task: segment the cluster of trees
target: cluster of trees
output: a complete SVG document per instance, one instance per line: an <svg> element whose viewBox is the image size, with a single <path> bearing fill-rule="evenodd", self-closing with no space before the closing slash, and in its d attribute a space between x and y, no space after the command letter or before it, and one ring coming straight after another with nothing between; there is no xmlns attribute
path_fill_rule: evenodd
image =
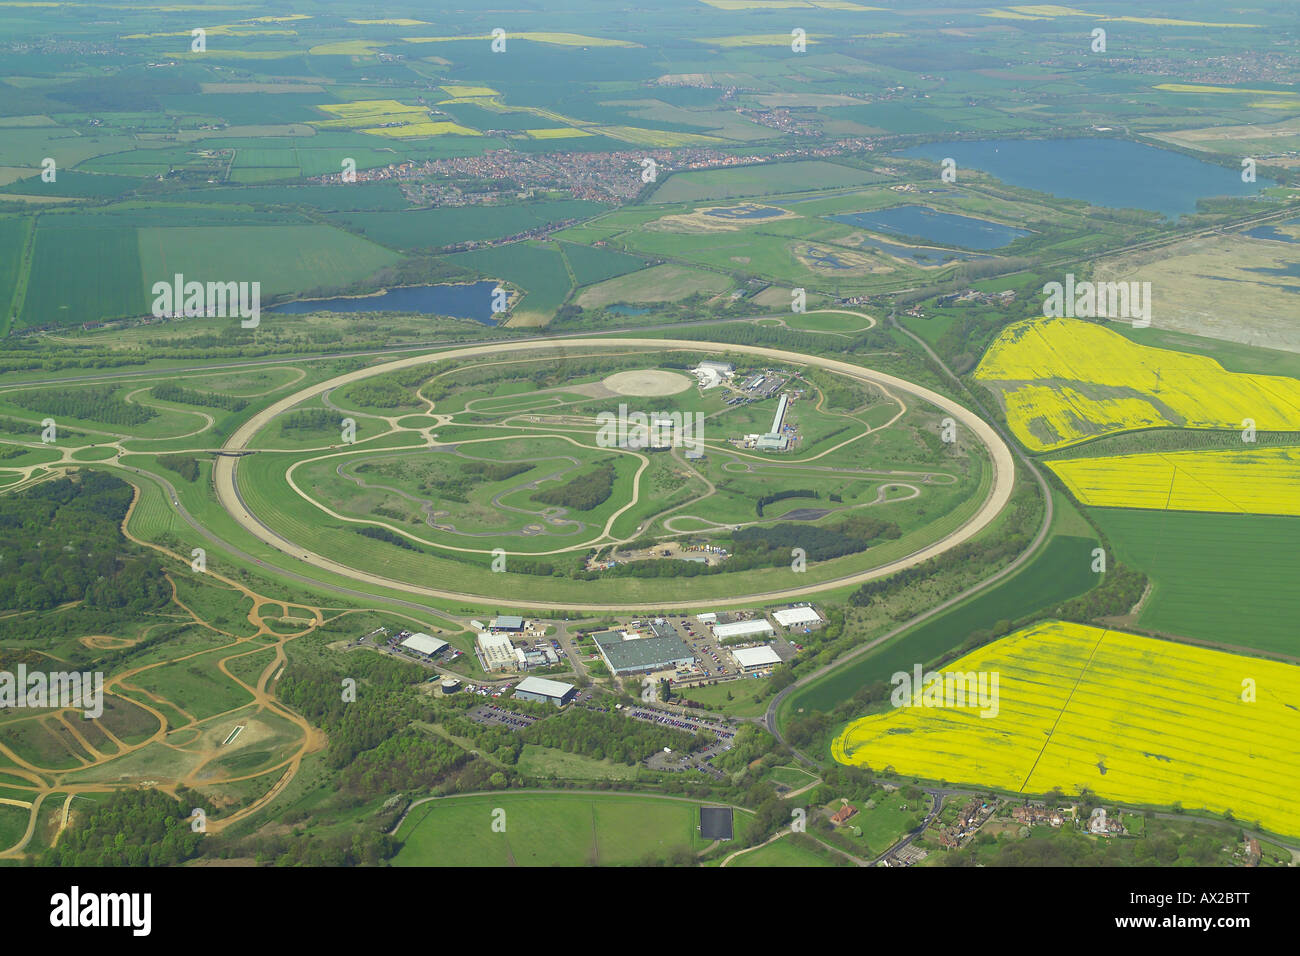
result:
<svg viewBox="0 0 1300 956"><path fill-rule="evenodd" d="M345 393L347 400L364 406L389 409L417 404L415 391L431 374L430 368L416 366L367 379L350 386Z"/></svg>
<svg viewBox="0 0 1300 956"><path fill-rule="evenodd" d="M530 500L542 503L567 507L580 511L589 511L597 507L608 499L612 493L616 474L612 465L602 464L575 477L561 486L538 491L530 496Z"/></svg>
<svg viewBox="0 0 1300 956"><path fill-rule="evenodd" d="M713 758L713 764L721 770L733 773L743 770L753 761L764 757L773 751L777 744L776 738L765 729L753 723L744 723L736 733L730 750L725 751Z"/></svg>
<svg viewBox="0 0 1300 956"><path fill-rule="evenodd" d="M361 753L343 769L340 780L342 787L351 792L366 794L403 791L425 786L428 781L440 779L469 761L470 755L455 743L408 727L394 736L383 740L371 749Z"/></svg>
<svg viewBox="0 0 1300 956"><path fill-rule="evenodd" d="M386 542L405 549L420 552L425 550L408 539L385 528L368 526L354 527L356 532L366 537Z"/></svg>
<svg viewBox="0 0 1300 956"><path fill-rule="evenodd" d="M314 409L296 412L284 417L281 421L281 430L286 431L304 430L309 431L316 431L328 428L338 428L341 420L338 413L327 409Z"/></svg>
<svg viewBox="0 0 1300 956"><path fill-rule="evenodd" d="M431 474L421 483L421 489L427 492L435 490L445 498L460 502L467 502L470 490L480 483L502 481L533 469L536 465L526 462L500 462L467 461L459 463L458 472L447 474Z"/></svg>
<svg viewBox="0 0 1300 956"><path fill-rule="evenodd" d="M356 654L349 657L348 677L356 682L354 700L345 699L342 675L319 665L307 663L294 664L286 671L277 688L279 698L326 731L331 739L325 762L330 768L338 769L349 765L363 752L371 750L406 727L412 720L426 719L432 714L428 702L399 691L421 681L424 669L375 655Z"/></svg>
<svg viewBox="0 0 1300 956"><path fill-rule="evenodd" d="M790 523L780 523L767 528L757 527L746 528L732 535L735 558L766 565L788 561L792 547L802 548L810 560L826 560L867 550L878 538L895 539L902 536L901 528L896 523L863 516L853 516L834 525L820 526Z"/></svg>
<svg viewBox="0 0 1300 956"><path fill-rule="evenodd" d="M17 392L7 397L12 403L46 416L65 417L127 426L143 424L158 415L155 410L146 406L129 403L118 397L115 385L65 389L45 389Z"/></svg>
<svg viewBox="0 0 1300 956"><path fill-rule="evenodd" d="M184 805L161 791L152 789L119 790L93 810L85 821L64 831L59 843L45 851L40 862L44 867L85 867L174 866L200 855L203 835L192 831L189 819L193 807Z"/></svg>
<svg viewBox="0 0 1300 956"><path fill-rule="evenodd" d="M896 594L915 583L957 568L970 566L993 567L1023 550L1029 539L1019 533L1004 537L964 543L942 554L883 578L868 582L860 587L850 595L849 604L856 607L869 606L877 601Z"/></svg>
<svg viewBox="0 0 1300 956"><path fill-rule="evenodd" d="M161 400L193 405L222 409L233 412L242 411L249 403L242 398L209 392L203 392L183 387L174 383L166 383L154 387L152 391L154 396Z"/></svg>
<svg viewBox="0 0 1300 956"><path fill-rule="evenodd" d="M1148 577L1143 571L1116 563L1105 575L1101 584L1090 591L1069 601L1054 610L1054 615L1066 620L1087 623L1098 618L1125 615L1139 602L1148 585Z"/></svg>
<svg viewBox="0 0 1300 956"><path fill-rule="evenodd" d="M158 464L175 472L188 482L196 481L200 473L197 459L193 457L175 454L160 455L157 459Z"/></svg>
<svg viewBox="0 0 1300 956"><path fill-rule="evenodd" d="M712 740L677 729L628 718L616 713L608 713L573 707L560 714L538 722L517 734L522 741L591 757L634 765L666 746L682 751L693 751L707 745Z"/></svg>
<svg viewBox="0 0 1300 956"><path fill-rule="evenodd" d="M765 506L783 500L794 498L804 498L821 499L817 491L809 489L792 489L761 496L756 502L756 513L759 518L763 517Z"/></svg>
<svg viewBox="0 0 1300 956"><path fill-rule="evenodd" d="M132 498L132 487L114 476L94 471L39 484L19 494L0 498L0 608L39 612L70 602L82 602L76 624L120 625L121 621L167 605L171 592L156 558L122 538L119 528ZM33 623L27 619L21 626L29 634Z"/></svg>

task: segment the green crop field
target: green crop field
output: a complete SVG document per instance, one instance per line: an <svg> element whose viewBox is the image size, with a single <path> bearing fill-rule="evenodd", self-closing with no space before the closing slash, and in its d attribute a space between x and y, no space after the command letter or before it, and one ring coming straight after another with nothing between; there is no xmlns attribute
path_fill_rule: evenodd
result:
<svg viewBox="0 0 1300 956"><path fill-rule="evenodd" d="M141 262L134 229L124 228L105 222L105 228L94 228L91 217L66 217L44 216L37 230L32 264L19 325L28 327L77 324L109 317L140 315L148 313L148 301L139 281Z"/></svg>
<svg viewBox="0 0 1300 956"><path fill-rule="evenodd" d="M820 161L806 161L797 163L681 173L674 174L657 189L653 198L656 203L727 199L867 184L880 181L880 177L867 171Z"/></svg>
<svg viewBox="0 0 1300 956"><path fill-rule="evenodd" d="M989 627L1001 620L1012 621L1085 592L1097 583L1097 576L1091 572L1091 550L1097 545L1094 539L1058 535L1029 564L1009 578L960 605L926 621L878 649L804 687L786 701L783 712L792 713L800 708L828 710L874 681L888 681L892 673L910 670L917 663L923 664L958 646L972 630Z"/></svg>
<svg viewBox="0 0 1300 956"><path fill-rule="evenodd" d="M501 238L567 219L586 219L606 208L596 203L568 200L504 205L419 209L394 214L390 211L343 213L333 218L373 241L397 249L433 249L462 242Z"/></svg>
<svg viewBox="0 0 1300 956"><path fill-rule="evenodd" d="M398 260L395 254L368 241L324 225L252 227L215 227L195 226L139 229L139 257L143 288L147 291L155 281L168 281L176 272L201 281L260 281L263 297L291 293L358 280Z"/></svg>
<svg viewBox="0 0 1300 956"><path fill-rule="evenodd" d="M1293 545L1300 530L1300 519L1289 517L1192 513L1117 509L1091 509L1114 545L1121 561L1146 571L1153 589L1138 618L1139 627L1194 637L1221 644L1291 655L1300 653L1294 618L1293 583L1300 572L1300 554Z"/></svg>

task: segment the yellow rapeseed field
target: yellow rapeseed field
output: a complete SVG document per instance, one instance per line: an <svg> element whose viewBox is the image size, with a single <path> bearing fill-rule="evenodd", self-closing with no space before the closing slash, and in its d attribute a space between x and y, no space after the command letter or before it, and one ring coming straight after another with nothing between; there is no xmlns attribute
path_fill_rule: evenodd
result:
<svg viewBox="0 0 1300 956"><path fill-rule="evenodd" d="M1016 323L1004 329L987 351L975 374L979 380L993 384L1002 392L1011 429L1028 449L1039 451L1061 448L1092 437L1135 429L1166 426L1240 429L1247 418L1260 430L1300 430L1300 380L1279 376L1230 372L1209 357L1139 345L1115 331L1097 323L1067 318L1043 318Z"/></svg>
<svg viewBox="0 0 1300 956"><path fill-rule="evenodd" d="M1239 820L1285 834L1300 833L1294 802L1300 784L1300 667L1083 625L1050 621L1024 629L949 664L946 671L998 673L997 716L985 718L974 708L905 706L853 721L833 743L832 752L838 762L911 776L1040 795L1058 786L1069 795L1087 787L1104 799L1125 803L1230 812Z"/></svg>
<svg viewBox="0 0 1300 956"><path fill-rule="evenodd" d="M1275 447L1237 450L1231 449L1152 453L1046 462L1082 503L1094 506L1261 514L1300 515L1300 447Z"/></svg>

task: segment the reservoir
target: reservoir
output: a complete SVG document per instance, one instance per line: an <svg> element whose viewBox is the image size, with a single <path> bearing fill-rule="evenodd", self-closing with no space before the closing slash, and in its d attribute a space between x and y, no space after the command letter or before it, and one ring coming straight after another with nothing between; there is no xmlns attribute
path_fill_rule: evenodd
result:
<svg viewBox="0 0 1300 956"><path fill-rule="evenodd" d="M998 249L1029 233L1023 230L978 218L941 212L920 205L906 205L874 211L834 215L829 218L852 226L974 250L987 250Z"/></svg>
<svg viewBox="0 0 1300 956"><path fill-rule="evenodd" d="M939 163L948 156L956 160L959 186L963 167L982 170L1011 185L1113 208L1134 208L1155 211L1172 218L1195 212L1197 199L1219 196L1249 197L1276 183L1261 177L1254 183L1242 183L1240 167L1216 165L1179 153L1121 139L1101 138L1081 138L1053 140L990 140L933 143L902 150L900 155L930 159L935 163L937 180Z"/></svg>
<svg viewBox="0 0 1300 956"><path fill-rule="evenodd" d="M291 301L269 308L266 312L294 314L325 312L346 313L399 312L447 316L474 320L487 325L495 325L492 309L492 291L498 284L491 279L467 284L448 284L401 287L388 290L379 295Z"/></svg>

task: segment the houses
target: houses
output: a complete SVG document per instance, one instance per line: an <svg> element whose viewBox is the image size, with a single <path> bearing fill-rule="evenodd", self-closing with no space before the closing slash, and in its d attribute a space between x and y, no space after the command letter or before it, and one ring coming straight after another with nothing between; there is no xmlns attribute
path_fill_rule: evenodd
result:
<svg viewBox="0 0 1300 956"><path fill-rule="evenodd" d="M1065 817L1061 810L1032 805L1016 806L1012 810L1012 817L1019 823L1029 826L1046 824L1058 828L1063 825Z"/></svg>
<svg viewBox="0 0 1300 956"><path fill-rule="evenodd" d="M858 809L851 804L845 802L841 808L831 815L830 820L833 825L838 826L842 825L858 813Z"/></svg>

